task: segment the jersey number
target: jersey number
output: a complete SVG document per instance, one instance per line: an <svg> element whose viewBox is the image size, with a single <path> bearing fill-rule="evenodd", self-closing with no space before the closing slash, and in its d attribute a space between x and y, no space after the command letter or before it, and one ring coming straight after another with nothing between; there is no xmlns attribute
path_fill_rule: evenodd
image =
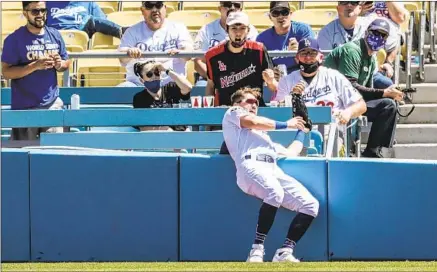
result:
<svg viewBox="0 0 437 272"><path fill-rule="evenodd" d="M319 101L315 104L318 106L322 106L333 107L334 105L334 103L330 101L324 102L326 101Z"/></svg>

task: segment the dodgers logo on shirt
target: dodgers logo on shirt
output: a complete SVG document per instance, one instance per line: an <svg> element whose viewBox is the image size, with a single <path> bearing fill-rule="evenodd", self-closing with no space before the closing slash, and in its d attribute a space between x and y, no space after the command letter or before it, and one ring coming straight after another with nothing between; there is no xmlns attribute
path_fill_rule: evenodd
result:
<svg viewBox="0 0 437 272"><path fill-rule="evenodd" d="M227 69L226 65L221 61L218 61L219 69L221 71L226 71Z"/></svg>

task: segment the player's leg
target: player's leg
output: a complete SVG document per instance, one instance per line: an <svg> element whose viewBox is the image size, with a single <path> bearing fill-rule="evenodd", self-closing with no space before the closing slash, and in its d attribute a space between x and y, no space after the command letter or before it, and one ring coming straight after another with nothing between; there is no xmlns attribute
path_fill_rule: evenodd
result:
<svg viewBox="0 0 437 272"><path fill-rule="evenodd" d="M264 242L272 226L278 209L281 205L284 198L284 192L278 180L274 176L272 165L266 167L266 163L262 162L249 162L250 167L245 167L238 179L238 185L243 192L263 200L263 203L260 208L258 218L254 242L247 261L250 262L263 262L264 250Z"/></svg>
<svg viewBox="0 0 437 272"><path fill-rule="evenodd" d="M289 176L284 173L278 167L277 177L284 190L284 199L282 205L285 208L297 212L297 214L290 224L288 232L282 247L277 250L273 259L274 262L300 262L293 255L295 247L298 242L308 230L315 217L318 215L319 207L319 202L315 198L302 184L292 177Z"/></svg>

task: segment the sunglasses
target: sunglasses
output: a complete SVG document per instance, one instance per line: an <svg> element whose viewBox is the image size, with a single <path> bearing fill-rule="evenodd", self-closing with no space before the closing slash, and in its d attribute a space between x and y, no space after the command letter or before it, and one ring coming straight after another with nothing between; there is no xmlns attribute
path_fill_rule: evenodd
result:
<svg viewBox="0 0 437 272"><path fill-rule="evenodd" d="M349 4L353 5L354 6L358 6L360 2L358 1L343 1L339 2L339 5L345 6Z"/></svg>
<svg viewBox="0 0 437 272"><path fill-rule="evenodd" d="M369 33L375 36L378 36L384 38L382 39L386 39L388 36L388 34L375 30L369 30Z"/></svg>
<svg viewBox="0 0 437 272"><path fill-rule="evenodd" d="M290 14L290 10L288 9L282 9L278 10L274 10L270 12L272 13L270 13L272 17L287 16Z"/></svg>
<svg viewBox="0 0 437 272"><path fill-rule="evenodd" d="M259 101L256 99L248 98L250 99L248 99L241 101L248 104L253 104L251 105L256 104L258 107L259 105Z"/></svg>
<svg viewBox="0 0 437 272"><path fill-rule="evenodd" d="M222 7L230 9L233 7L236 9L240 9L242 8L242 4L241 3L229 2L225 2L221 4Z"/></svg>
<svg viewBox="0 0 437 272"><path fill-rule="evenodd" d="M159 77L160 77L160 71L157 69L153 70L155 71L150 71L146 73L146 77L151 78L154 76Z"/></svg>
<svg viewBox="0 0 437 272"><path fill-rule="evenodd" d="M153 8L160 9L164 6L164 3L163 2L159 2L155 3L146 2L145 1L144 6L147 10L152 10Z"/></svg>
<svg viewBox="0 0 437 272"><path fill-rule="evenodd" d="M29 12L30 11L33 16L36 16L40 14L40 12L43 16L44 15L47 13L47 9L46 8L43 8L39 9L31 9L25 10Z"/></svg>

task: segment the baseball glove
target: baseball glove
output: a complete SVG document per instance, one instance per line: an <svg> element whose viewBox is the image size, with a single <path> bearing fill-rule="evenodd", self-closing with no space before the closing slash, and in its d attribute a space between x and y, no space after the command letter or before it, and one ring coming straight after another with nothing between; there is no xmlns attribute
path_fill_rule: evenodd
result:
<svg viewBox="0 0 437 272"><path fill-rule="evenodd" d="M309 120L308 112L307 108L304 102L301 94L292 93L292 97L293 117L297 117L298 116L302 117L305 122L306 122L305 127L309 129L311 132L312 127L312 123L310 119Z"/></svg>

